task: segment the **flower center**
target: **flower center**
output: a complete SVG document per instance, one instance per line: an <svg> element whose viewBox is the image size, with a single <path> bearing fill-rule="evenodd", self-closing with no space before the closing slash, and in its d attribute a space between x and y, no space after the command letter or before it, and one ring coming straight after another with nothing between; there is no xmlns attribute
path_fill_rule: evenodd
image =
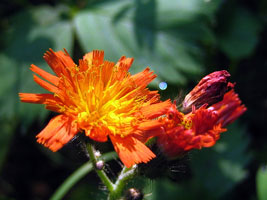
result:
<svg viewBox="0 0 267 200"><path fill-rule="evenodd" d="M65 95L59 96L64 103L64 110L62 107L61 110L77 118L77 122L80 128L85 130L92 129L99 129L104 126L114 135L118 134L123 137L131 133L137 126L139 121L142 117L138 112L146 99L146 95L142 95L142 88L137 87L134 82L130 78L129 74L125 74L122 80L116 81L117 68L113 66L113 70L110 70L110 74L106 74L104 79L102 75L102 66L91 66L87 71L80 71L73 75L71 81L63 77L62 80L65 91Z"/></svg>

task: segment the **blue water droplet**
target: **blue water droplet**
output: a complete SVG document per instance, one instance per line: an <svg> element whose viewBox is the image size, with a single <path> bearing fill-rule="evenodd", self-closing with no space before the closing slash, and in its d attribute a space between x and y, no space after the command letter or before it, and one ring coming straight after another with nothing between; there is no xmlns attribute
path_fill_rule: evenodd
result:
<svg viewBox="0 0 267 200"><path fill-rule="evenodd" d="M165 82L160 82L159 84L159 88L162 90L166 90L167 88L167 83Z"/></svg>

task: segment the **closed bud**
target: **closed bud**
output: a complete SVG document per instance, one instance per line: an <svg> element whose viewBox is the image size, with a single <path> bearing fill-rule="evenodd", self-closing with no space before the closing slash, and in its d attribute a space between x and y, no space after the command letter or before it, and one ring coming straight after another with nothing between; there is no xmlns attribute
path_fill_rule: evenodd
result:
<svg viewBox="0 0 267 200"><path fill-rule="evenodd" d="M142 200L144 196L142 192L135 188L131 188L126 191L125 200Z"/></svg>
<svg viewBox="0 0 267 200"><path fill-rule="evenodd" d="M96 158L99 158L101 155L100 151L96 151L95 149L94 154Z"/></svg>
<svg viewBox="0 0 267 200"><path fill-rule="evenodd" d="M192 105L196 108L198 108L205 104L207 105L211 105L221 100L226 92L231 88L234 87L232 83L228 82L230 75L226 70L221 70L223 71L217 71L210 74L201 79L201 80L194 88L189 94L187 94L183 102L183 107L182 109L184 113L188 113L192 111Z"/></svg>
<svg viewBox="0 0 267 200"><path fill-rule="evenodd" d="M103 169L105 164L103 160L100 160L96 162L96 169L101 170Z"/></svg>

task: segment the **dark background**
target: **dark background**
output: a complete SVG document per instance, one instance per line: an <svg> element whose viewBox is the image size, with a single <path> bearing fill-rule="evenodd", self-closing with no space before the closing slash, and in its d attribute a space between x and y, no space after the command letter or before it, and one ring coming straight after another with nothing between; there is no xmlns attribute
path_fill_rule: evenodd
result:
<svg viewBox="0 0 267 200"><path fill-rule="evenodd" d="M104 49L106 59L116 62L122 55L136 58L130 72L135 73L149 66L159 76L151 85L151 89L159 89L158 84L163 81L168 84L168 88L161 92L163 99L176 98L180 94L185 95L204 75L217 70L226 69L232 74L231 81L236 83L236 91L248 109L241 118L229 127L229 131L223 134L220 141L212 148L191 152L183 163L157 161L165 170L156 179L150 180L143 176L130 183L142 190L146 199L241 199L245 200L266 199L264 195L259 195L267 186L266 169L261 167L266 166L267 154L266 114L267 110L267 63L266 59L267 47L267 2L263 0L254 1L244 0L136 0L106 1L60 0L62 1L42 0L33 1L19 0L10 1L4 0L0 3L0 167L0 200L23 199L48 199L66 178L87 160L78 140L74 140L57 153L53 153L36 142L35 135L41 131L54 114L45 110L43 106L20 103L17 92L43 92L32 79L32 74L29 67L32 63L50 72L42 57L45 51L51 48L57 51L66 48L76 63L83 54L94 49ZM76 184L66 195L66 199L105 199L106 192L93 171ZM119 168L118 161L111 161L108 166L115 175ZM103 144L98 146L100 150L112 151L111 145Z"/></svg>

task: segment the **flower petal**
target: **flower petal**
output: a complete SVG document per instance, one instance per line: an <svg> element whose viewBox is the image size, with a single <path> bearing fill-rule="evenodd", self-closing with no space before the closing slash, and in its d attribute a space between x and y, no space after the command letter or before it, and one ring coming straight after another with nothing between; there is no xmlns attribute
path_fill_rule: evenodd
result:
<svg viewBox="0 0 267 200"><path fill-rule="evenodd" d="M46 101L50 99L50 100L55 99L54 95L50 94L42 94L26 93L19 93L20 100L23 102L30 103L42 104L46 104Z"/></svg>
<svg viewBox="0 0 267 200"><path fill-rule="evenodd" d="M55 86L43 80L37 76L35 75L33 75L34 79L35 82L45 89L51 92L55 93L59 92L58 88Z"/></svg>
<svg viewBox="0 0 267 200"><path fill-rule="evenodd" d="M34 72L42 77L56 86L57 86L59 82L59 78L58 77L51 74L41 69L35 65L32 64L30 69Z"/></svg>
<svg viewBox="0 0 267 200"><path fill-rule="evenodd" d="M107 136L109 132L108 129L107 129L103 127L99 127L101 128L89 129L85 130L85 135L96 141L101 142L106 142L108 140Z"/></svg>
<svg viewBox="0 0 267 200"><path fill-rule="evenodd" d="M142 162L146 163L155 157L156 157L154 153L144 144L134 137L130 136L123 137L123 138L119 136L110 135L110 138L112 142L116 152L117 152L121 160L127 168L131 167L132 165L137 164Z"/></svg>
<svg viewBox="0 0 267 200"><path fill-rule="evenodd" d="M86 54L85 55L82 59L87 61L89 65L93 65L98 66L102 64L104 60L104 51L94 50L93 51Z"/></svg>
<svg viewBox="0 0 267 200"><path fill-rule="evenodd" d="M188 116L192 115L192 128L196 134L197 135L203 134L207 132L208 130L212 130L215 125L216 125L218 118L217 112L212 111L205 108L206 107L202 107L197 110L196 110L194 114L189 113Z"/></svg>
<svg viewBox="0 0 267 200"><path fill-rule="evenodd" d="M241 101L238 96L239 95L235 93L234 90L230 90L230 91L224 94L223 100L215 104L214 104L207 109L212 110L213 110L217 111L218 115L218 123L221 123L223 127L224 127L236 120L239 117L248 109L243 105L241 105Z"/></svg>
<svg viewBox="0 0 267 200"><path fill-rule="evenodd" d="M116 78L117 80L121 80L128 74L128 70L129 70L134 60L133 58L127 58L124 56L123 55L117 63L116 66L118 66L118 70Z"/></svg>
<svg viewBox="0 0 267 200"><path fill-rule="evenodd" d="M145 70L136 74L131 76L131 78L134 82L137 85L142 88L145 88L151 81L157 77L157 75L153 74L154 72L149 70L151 69L147 67Z"/></svg>
<svg viewBox="0 0 267 200"><path fill-rule="evenodd" d="M55 152L56 151L63 147L63 145L70 141L73 137L77 134L78 130L76 122L71 118L65 115L59 115L51 119L47 126L36 136L38 138L37 141L50 149Z"/></svg>
<svg viewBox="0 0 267 200"><path fill-rule="evenodd" d="M125 71L128 71L132 64L134 60L133 58L127 58L124 56L122 56L119 60L116 65L121 67L124 68Z"/></svg>
<svg viewBox="0 0 267 200"><path fill-rule="evenodd" d="M69 77L69 72L66 70L72 71L76 65L75 64L72 59L69 55L65 49L65 53L61 51L55 52L51 49L48 49L50 50L45 53L44 58L53 71L60 77L62 76L62 74L66 76L67 77Z"/></svg>
<svg viewBox="0 0 267 200"><path fill-rule="evenodd" d="M162 102L153 104L151 105L146 106L141 109L142 114L147 118L149 119L153 119L158 117L162 115L162 113L166 113L170 107L171 105L171 104L170 100L169 100Z"/></svg>

